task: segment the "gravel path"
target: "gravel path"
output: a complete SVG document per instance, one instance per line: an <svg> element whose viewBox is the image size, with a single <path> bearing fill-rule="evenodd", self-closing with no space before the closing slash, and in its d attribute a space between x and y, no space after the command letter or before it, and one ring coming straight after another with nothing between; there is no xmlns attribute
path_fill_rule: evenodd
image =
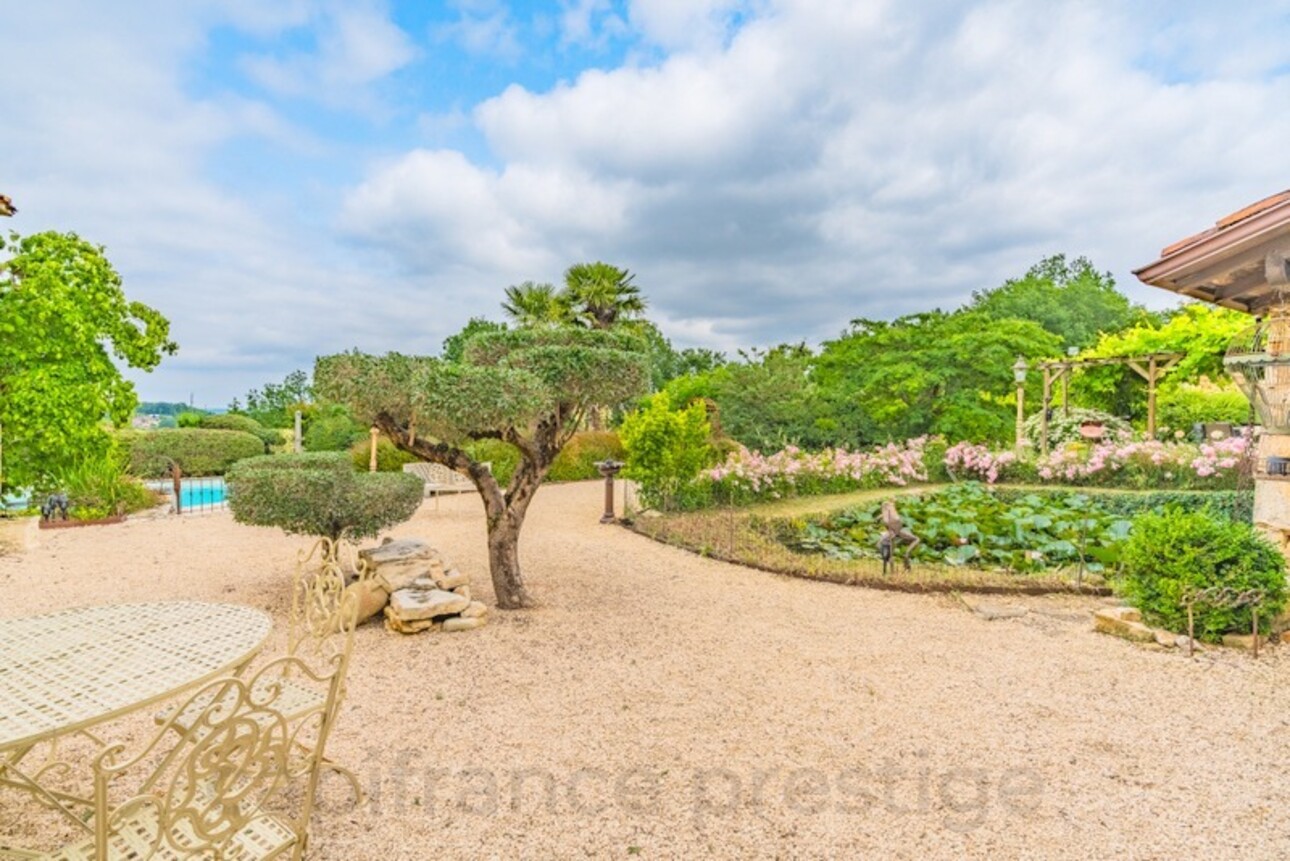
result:
<svg viewBox="0 0 1290 861"><path fill-rule="evenodd" d="M320 859L509 858L1273 858L1290 852L1290 779L1282 762L1290 735L1290 647L1259 658L1214 649L1192 660L1091 633L1086 599L1026 599L1027 616L988 621L953 598L906 595L779 577L706 560L599 523L600 484L545 487L537 497L522 539L522 562L539 610L495 613L481 631L399 637L374 624L361 630L346 708L328 753L358 770L374 796L368 808L353 809L340 780L329 779L310 857ZM174 598L238 601L270 609L283 621L291 563L303 540L236 524L221 514L129 522L123 526L44 533L24 554L0 558L0 616L25 615L72 604ZM491 604L480 503L463 495L425 506L393 535L427 538L470 574L475 595Z"/></svg>

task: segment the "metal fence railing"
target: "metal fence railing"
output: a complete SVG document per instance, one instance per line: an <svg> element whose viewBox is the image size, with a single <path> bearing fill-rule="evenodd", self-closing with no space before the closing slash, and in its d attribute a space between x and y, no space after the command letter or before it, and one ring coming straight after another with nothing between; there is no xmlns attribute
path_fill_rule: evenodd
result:
<svg viewBox="0 0 1290 861"><path fill-rule="evenodd" d="M164 479L148 482L148 486L168 497L172 512L180 514L200 513L224 510L227 504L227 490L222 476L211 477L184 477L179 480L177 489L174 480Z"/></svg>

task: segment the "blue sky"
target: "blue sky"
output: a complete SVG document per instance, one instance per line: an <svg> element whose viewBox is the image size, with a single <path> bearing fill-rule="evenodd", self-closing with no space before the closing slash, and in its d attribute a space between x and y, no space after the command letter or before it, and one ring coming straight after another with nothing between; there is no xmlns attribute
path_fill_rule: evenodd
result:
<svg viewBox="0 0 1290 861"><path fill-rule="evenodd" d="M134 375L142 398L218 405L336 350L433 352L471 316L497 317L503 287L524 280L557 281L569 263L602 258L634 271L664 332L679 346L734 348L831 338L853 317L884 317L961 302L1055 252L1088 256L1137 300L1161 307L1171 297L1137 284L1130 270L1152 260L1162 246L1290 183L1287 167L1290 1L1223 7L1203 2L882 2L878 0L608 0L401 2L319 0L95 3L87 0L0 4L7 62L0 69L0 189L20 207L14 230L71 230L106 246L129 294L169 316L181 351L151 374Z"/></svg>

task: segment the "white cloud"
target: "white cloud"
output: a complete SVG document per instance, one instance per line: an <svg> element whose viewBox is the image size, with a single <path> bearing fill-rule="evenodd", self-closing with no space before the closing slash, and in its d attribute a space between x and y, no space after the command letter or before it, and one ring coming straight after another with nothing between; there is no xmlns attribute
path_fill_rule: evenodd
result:
<svg viewBox="0 0 1290 861"><path fill-rule="evenodd" d="M742 0L632 0L629 13L630 23L649 41L668 50L710 49L720 46L730 34L735 15L747 11L751 4Z"/></svg>
<svg viewBox="0 0 1290 861"><path fill-rule="evenodd" d="M883 316L963 301L973 289L995 286L1049 253L1088 254L1137 298L1161 304L1169 299L1137 285L1128 270L1151 259L1160 246L1286 184L1281 154L1290 119L1268 108L1290 95L1290 78L1228 73L1254 21L1229 24L1216 11L1182 29L1212 47L1226 38L1226 52L1179 81L1166 60L1143 61L1155 21L1112 4L887 4L793 0L754 8L733 37L718 37L736 4L659 2L633 3L632 21L648 39L676 49L657 65L587 72L542 94L513 86L476 109L475 120L503 165L499 177L539 172L550 189L565 183L580 199L597 200L596 189L622 193L614 219L582 226L514 205L499 180L442 205L518 238L535 257L573 247L633 268L664 320L704 320L701 330L717 339L790 340L829 337L853 316ZM1270 21L1248 39L1264 45Z"/></svg>
<svg viewBox="0 0 1290 861"><path fill-rule="evenodd" d="M70 230L107 247L108 256L122 276L128 298L154 306L170 319L180 354L166 359L153 375L133 374L146 398L186 398L191 390L203 405L220 405L249 388L311 363L314 355L363 341L375 346L391 312L370 302L372 286L388 274L352 249L339 249L333 238L309 233L306 209L329 204L326 191L306 197L267 187L254 194L228 188L208 176L209 160L225 144L252 141L293 153L319 154L320 141L287 122L267 103L225 94L197 98L181 90L191 59L202 51L208 26L230 23L220 7L167 4L58 3L0 7L0 30L8 37L6 86L0 88L0 113L6 117L6 133L0 137L0 186L19 203L20 215L3 226L27 234L47 229ZM293 26L294 19L254 16L253 27Z"/></svg>
<svg viewBox="0 0 1290 861"><path fill-rule="evenodd" d="M279 55L248 55L241 60L244 71L262 86L276 93L340 105L362 104L367 98L364 88L409 64L417 53L411 38L390 20L383 5L373 2L354 3L334 2L313 9L306 24L314 31L316 44L312 51L294 51Z"/></svg>
<svg viewBox="0 0 1290 861"><path fill-rule="evenodd" d="M438 40L455 40L469 53L490 56L512 63L518 60L522 54L516 23L511 18L509 8L498 0L459 0L454 4L458 9L458 19L449 24L441 25L434 30Z"/></svg>

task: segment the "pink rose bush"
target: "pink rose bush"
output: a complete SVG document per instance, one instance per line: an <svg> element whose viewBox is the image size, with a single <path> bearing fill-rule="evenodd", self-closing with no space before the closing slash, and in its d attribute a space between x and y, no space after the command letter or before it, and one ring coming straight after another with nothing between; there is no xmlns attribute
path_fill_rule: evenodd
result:
<svg viewBox="0 0 1290 861"><path fill-rule="evenodd" d="M841 492L883 486L904 486L912 482L927 482L924 460L925 436L898 445L893 443L867 451L851 451L839 448L810 453L792 445L769 456L743 447L730 454L724 462L702 474L700 480L712 483L715 498L740 503L791 496Z"/></svg>
<svg viewBox="0 0 1290 861"><path fill-rule="evenodd" d="M1005 475L1009 467L1017 462L1016 454L1011 451L991 452L987 446L964 441L955 444L946 450L944 457L944 463L951 476L958 478L973 478L993 485Z"/></svg>
<svg viewBox="0 0 1290 861"><path fill-rule="evenodd" d="M1219 441L1195 444L1154 440L1128 441L1108 441L1092 446L1071 445L1052 452L1036 462L1038 478L1043 482L1171 489L1194 488L1233 488L1251 442L1248 436L1238 435Z"/></svg>

